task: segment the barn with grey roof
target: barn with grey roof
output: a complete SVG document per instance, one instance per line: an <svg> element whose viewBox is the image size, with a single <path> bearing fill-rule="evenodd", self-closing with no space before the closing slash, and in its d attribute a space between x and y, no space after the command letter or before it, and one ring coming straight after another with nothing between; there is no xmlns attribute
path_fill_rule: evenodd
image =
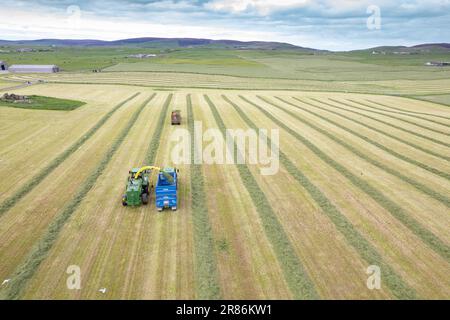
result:
<svg viewBox="0 0 450 320"><path fill-rule="evenodd" d="M8 70L9 72L14 73L54 73L59 72L59 67L56 65L11 65Z"/></svg>

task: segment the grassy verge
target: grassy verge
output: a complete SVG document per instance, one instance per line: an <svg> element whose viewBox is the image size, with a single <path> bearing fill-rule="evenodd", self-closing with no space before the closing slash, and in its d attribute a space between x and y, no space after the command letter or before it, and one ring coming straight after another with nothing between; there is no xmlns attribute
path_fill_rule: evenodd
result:
<svg viewBox="0 0 450 320"><path fill-rule="evenodd" d="M430 231L424 227L416 220L412 217L402 208L383 194L383 193L336 161L325 153L296 131L286 125L263 108L257 105L252 103L256 107L275 123L292 135L326 163L338 171L353 184L369 196L391 214L415 234L432 249L448 261L450 261L450 247ZM389 173L412 180L405 176L372 159L350 145L335 137L327 131L320 128L300 117L294 113L290 112L268 100L257 96L262 100L282 110L311 128L322 134L350 151L364 160L382 169ZM438 199L449 208L450 206L449 199L445 196L435 193L434 197ZM426 189L426 191L433 194L433 190ZM416 188L420 190L420 184Z"/></svg>
<svg viewBox="0 0 450 320"><path fill-rule="evenodd" d="M346 104L349 107L363 111L369 112L371 113L380 115L406 123L407 123L414 126L427 130L440 134L447 135L445 136L450 136L450 134L447 133L443 131L436 129L411 121L395 116L381 112L375 111L369 109L358 107L352 105ZM349 101L355 104L368 107L373 109L373 107L369 105L350 99L346 99ZM340 102L336 100L331 98L330 97L330 101L336 102Z"/></svg>
<svg viewBox="0 0 450 320"><path fill-rule="evenodd" d="M406 110L387 105L382 103L373 101L369 99L366 99L366 101L386 108L391 109L389 110L373 107L372 108L382 111L389 112L395 112L393 111L392 110L399 111L394 113L408 115L424 115L432 117L450 120L450 117L443 116L429 113L419 112ZM433 121L429 119L421 117L417 117L417 118L429 121ZM435 122L443 125L448 126L449 124L439 122Z"/></svg>
<svg viewBox="0 0 450 320"><path fill-rule="evenodd" d="M191 181L192 203L192 209L194 229L195 262L196 286L196 295L198 299L220 299L220 287L218 281L217 263L215 257L215 243L212 230L209 219L208 210L206 203L206 196L204 188L204 182L202 169L202 165L195 164L195 149L193 141L191 143ZM189 94L186 98L187 106L187 112L188 128L192 138L194 134L194 116L191 97Z"/></svg>
<svg viewBox="0 0 450 320"><path fill-rule="evenodd" d="M342 118L365 127L387 137L400 142L430 155L443 159L443 160L450 161L450 157L437 153L425 148L398 137L395 135L386 132L375 127L369 125L363 122L344 115L340 113L336 112L320 106L312 104L297 98L293 97L293 99L313 107L327 112L338 116ZM310 99L322 104L327 105L332 107L334 106L325 102L318 100L314 98L310 98ZM298 105L292 104L280 99L282 101L291 105L298 107Z"/></svg>
<svg viewBox="0 0 450 320"><path fill-rule="evenodd" d="M445 179L450 180L450 174L439 170L416 160L412 159L389 148L381 144L376 141L369 138L347 127L327 118L308 109L292 103L283 99L276 97L279 100L284 103L292 106L298 109L302 110L319 118L363 140L367 143L372 145L397 158L437 175ZM313 107L320 108L315 105L311 103L299 100L306 104ZM417 181L413 185L420 185ZM282 109L285 111L287 109ZM450 198L449 203L450 205Z"/></svg>
<svg viewBox="0 0 450 320"><path fill-rule="evenodd" d="M372 120L385 125L399 130L410 134L423 139L430 141L443 146L450 147L450 144L441 141L421 134L416 131L412 131L396 125L385 121L380 119L378 119L369 115L349 109L343 108L342 107L330 104L320 101L320 103L325 104L335 109L346 111L355 114ZM341 105L353 108L353 106L347 104L330 98L330 101L332 101ZM298 99L294 97L294 99L298 100Z"/></svg>
<svg viewBox="0 0 450 320"><path fill-rule="evenodd" d="M153 95L145 101L133 115L125 127L119 134L112 145L105 154L97 166L90 174L80 187L75 195L65 207L57 214L55 219L51 223L47 231L44 235L36 244L28 256L23 263L19 265L8 286L4 289L0 291L0 298L5 299L18 299L29 281L42 263L51 249L64 225L78 208L86 196L93 187L106 168L109 163L121 145L144 109L148 103L155 95Z"/></svg>
<svg viewBox="0 0 450 320"><path fill-rule="evenodd" d="M84 105L86 103L84 102L74 100L62 99L51 97L40 96L33 95L29 96L31 103L14 103L5 101L0 99L0 106L17 108L28 109L44 110L48 110L69 111L74 110Z"/></svg>
<svg viewBox="0 0 450 320"><path fill-rule="evenodd" d="M377 251L356 229L331 201L306 177L284 153L280 149L280 161L291 175L303 186L321 209L324 214L332 221L339 232L342 233L348 243L355 248L359 255L370 265L378 265L381 269L387 285L395 297L402 299L411 299L415 298L415 293L391 267L385 262ZM226 98L226 99L235 109L241 117L247 124L251 128L257 130L258 128L242 110L238 105ZM243 97L240 96L244 101L256 105ZM268 146L271 143L268 137Z"/></svg>
<svg viewBox="0 0 450 320"><path fill-rule="evenodd" d="M0 217L11 208L19 201L30 192L65 160L76 151L100 129L112 115L128 102L138 96L141 93L137 93L117 105L105 115L89 130L73 144L67 149L55 158L43 169L29 180L18 190L12 195L3 201L0 205Z"/></svg>
<svg viewBox="0 0 450 320"><path fill-rule="evenodd" d="M298 257L290 241L276 215L262 190L260 188L247 165L243 164L237 164L236 166L240 175L242 182L250 196L259 214L266 234L273 247L282 268L286 281L293 295L297 299L318 299L319 296L310 278ZM226 127L216 107L207 95L203 96L211 109L216 122L225 140L226 137ZM238 150L235 142L234 149Z"/></svg>

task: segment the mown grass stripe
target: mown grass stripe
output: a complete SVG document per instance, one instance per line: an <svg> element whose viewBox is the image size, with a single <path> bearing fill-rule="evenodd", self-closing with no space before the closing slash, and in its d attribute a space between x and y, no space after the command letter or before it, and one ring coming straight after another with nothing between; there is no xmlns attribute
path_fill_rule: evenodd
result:
<svg viewBox="0 0 450 320"><path fill-rule="evenodd" d="M56 216L54 220L50 223L49 227L43 237L35 245L23 263L19 265L7 286L0 291L0 299L19 299L28 282L33 276L47 256L56 241L59 234L65 224L80 205L88 193L94 186L98 179L103 173L111 160L129 133L144 109L156 94L154 94L146 100L132 116L125 127L116 138L114 142L105 154L94 170L90 174L80 187L75 195L61 211Z"/></svg>
<svg viewBox="0 0 450 320"><path fill-rule="evenodd" d="M190 156L191 160L190 170L191 176L191 185L192 211L194 230L195 264L196 286L196 297L201 300L203 299L212 300L221 298L220 286L218 280L218 274L213 232L209 218L208 208L206 204L206 197L202 167L200 164L195 164L195 147L193 141L191 141L191 152ZM192 105L191 95L186 95L188 129L192 138L194 135L194 113Z"/></svg>
<svg viewBox="0 0 450 320"><path fill-rule="evenodd" d="M403 112L391 110L388 110L370 105L363 102L355 102L357 101L351 99L347 99L347 100L360 105L368 107L368 108L384 112L385 115L389 116L389 114L397 114L409 117L416 119L418 119L436 124L445 126L449 126L449 124L445 123L435 120L420 116L415 114L411 114L407 112ZM370 101L371 100L364 100L373 104L378 104L378 103ZM367 109L363 109L361 110L365 110Z"/></svg>
<svg viewBox="0 0 450 320"><path fill-rule="evenodd" d="M393 115L364 108L363 108L348 104L344 104L349 107L360 110L380 115L406 123L427 130L440 134L448 136L450 136L450 134L440 130L417 123L416 122L407 120ZM346 100L358 105L363 106L365 106L371 108L371 106L364 103L360 102L350 99L346 99ZM335 102L339 102L339 101L332 98L329 98L329 100Z"/></svg>
<svg viewBox="0 0 450 320"><path fill-rule="evenodd" d="M415 131L412 131L396 125L363 113L348 109L322 101L314 98L309 98L312 100L336 109L348 112L359 115L385 125L396 129L427 140L450 148L450 144L441 141L421 134ZM346 103L340 102L336 100L335 102L341 105L350 106ZM300 102L303 101L295 97L292 98Z"/></svg>
<svg viewBox="0 0 450 320"><path fill-rule="evenodd" d="M296 253L289 239L265 195L246 164L236 164L242 182L250 196L258 212L266 234L274 250L282 269L287 283L295 299L318 299L320 298L315 288L313 283ZM215 120L225 140L226 138L226 127L216 107L207 95L203 95L208 104L213 114ZM238 151L235 141L234 149Z"/></svg>
<svg viewBox="0 0 450 320"><path fill-rule="evenodd" d="M310 123L310 125L314 126L320 132L324 134L331 139L344 147L350 151L364 160L394 176L408 183L414 187L418 190L439 201L445 205L450 208L450 198L437 192L423 184L405 175L398 171L391 168L382 162L377 161L344 141L339 139L333 135L322 129ZM276 105L270 102L266 101L271 104L286 112L295 118L305 123L306 120L284 108L278 105ZM310 111L299 106L293 105L293 106L310 113L315 114ZM302 102L302 100L296 99L298 101ZM315 105L309 104L313 107Z"/></svg>
<svg viewBox="0 0 450 320"><path fill-rule="evenodd" d="M376 147L397 158L416 166L421 168L429 172L437 175L445 179L450 180L450 174L439 170L416 160L412 159L389 148L368 137L361 134L349 128L323 116L312 111L278 97L274 97L284 103L304 111L317 117L355 136ZM325 109L308 102L302 102L308 105L321 109Z"/></svg>
<svg viewBox="0 0 450 320"><path fill-rule="evenodd" d="M247 100L250 103L255 106L275 123L288 132L320 158L326 163L337 170L353 184L360 189L378 203L382 207L386 209L393 216L407 227L432 249L448 261L450 261L450 247L430 231L420 224L417 220L412 217L402 208L383 194L383 193L336 161L321 150L300 134L286 125L263 108ZM282 110L296 119L342 146L369 163L370 163L391 174L398 174L400 177L407 178L411 184L412 180L408 178L380 163L375 161L350 145L335 137L327 131L316 126L308 121L289 111L262 97L258 96L258 98ZM448 198L438 194L434 197L440 199L443 204L450 207ZM433 192L432 190L424 189L429 192ZM420 185L415 187L420 189Z"/></svg>
<svg viewBox="0 0 450 320"><path fill-rule="evenodd" d="M144 165L154 165L159 147L163 130L168 112L170 103L171 103L174 94L169 94L164 103L162 108L163 108L158 119L157 126L155 129L155 132L149 144L145 161Z"/></svg>
<svg viewBox="0 0 450 320"><path fill-rule="evenodd" d="M110 111L106 114L90 129L86 133L67 149L55 158L43 169L29 180L12 195L3 201L0 205L0 217L11 208L19 201L29 193L64 161L76 151L100 129L112 115L128 102L136 97L141 93L136 93L117 105Z"/></svg>
<svg viewBox="0 0 450 320"><path fill-rule="evenodd" d="M338 116L342 118L358 124L376 132L380 134L388 137L394 140L396 140L409 146L416 149L428 154L442 159L450 162L450 157L445 156L432 151L398 137L392 134L386 132L370 125L366 123L347 116L342 114L317 105L315 105L306 101L292 97L294 99L310 106L327 112ZM314 101L327 105L327 103L314 99ZM291 104L281 99L278 100ZM291 105L298 107L298 105L292 104Z"/></svg>
<svg viewBox="0 0 450 320"><path fill-rule="evenodd" d="M414 290L407 285L404 281L382 258L378 252L369 241L360 234L354 226L327 197L324 193L307 178L296 166L289 158L289 157L280 150L280 161L291 175L295 179L301 184L310 195L321 209L324 214L332 221L336 228L344 237L347 241L369 265L378 265L382 271L384 282L396 298L401 299L412 299L416 298L416 294ZM224 96L224 97L234 108L251 129L258 130L258 128L239 106ZM249 102L246 98L240 96L244 101ZM269 138L267 143L270 147L271 142Z"/></svg>
<svg viewBox="0 0 450 320"><path fill-rule="evenodd" d="M422 115L449 120L450 120L450 117L443 116L429 113L419 112L401 109L378 102L369 99L365 99L367 102L381 106L390 109L395 110L400 112L397 113L407 115L409 114ZM376 109L388 112L392 112L394 111L378 108ZM449 124L437 122L446 126L449 126ZM429 120L431 119L425 118L424 118L420 117L420 119Z"/></svg>

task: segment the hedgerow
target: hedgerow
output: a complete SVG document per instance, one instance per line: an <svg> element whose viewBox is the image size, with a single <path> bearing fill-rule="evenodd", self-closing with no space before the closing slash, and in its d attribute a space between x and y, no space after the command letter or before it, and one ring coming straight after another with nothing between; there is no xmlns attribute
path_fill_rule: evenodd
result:
<svg viewBox="0 0 450 320"><path fill-rule="evenodd" d="M278 97L275 98L287 104L311 114L351 134L378 148L395 157L411 164L419 167L423 169L439 176L445 179L450 180L450 174L439 170L428 165L418 161L410 158L391 149L385 146L370 138L334 121L312 111ZM326 110L326 109L317 106L307 101L299 100L300 101L307 105L321 109ZM314 99L312 100L319 102L318 100ZM449 201L450 204L450 198Z"/></svg>
<svg viewBox="0 0 450 320"><path fill-rule="evenodd" d="M16 269L16 271L7 287L1 291L0 298L5 299L18 299L29 281L38 269L40 265L44 260L53 246L60 232L65 224L80 205L88 193L94 186L97 180L102 174L113 157L123 142L149 101L156 95L154 94L143 103L130 119L125 127L119 134L111 146L93 171L89 175L83 183L75 195L61 211L57 214L55 218L50 224L48 229L42 238L36 244L32 249L30 253L23 263Z"/></svg>
<svg viewBox="0 0 450 320"><path fill-rule="evenodd" d="M214 246L214 238L213 233L209 219L208 209L206 203L206 194L204 188L204 181L202 169L202 165L198 164L194 162L196 152L193 141L191 141L191 166L190 164L192 210L194 230L195 264L196 286L196 295L198 299L220 299L221 295L218 280L217 262L216 262ZM186 99L187 105L187 113L188 129L191 135L194 136L194 112L193 110L191 96L187 95Z"/></svg>
<svg viewBox="0 0 450 320"><path fill-rule="evenodd" d="M415 219L411 216L402 208L369 183L355 174L326 154L307 139L275 117L270 113L264 109L258 106L258 109L278 125L283 128L306 146L321 159L339 172L353 184L369 196L389 212L421 239L431 248L449 262L450 260L450 247L430 231L424 227ZM384 165L374 160L350 145L339 139L325 130L319 127L297 115L262 97L258 96L258 98L282 110L294 118L337 143L369 163L375 166L412 184L418 189L426 193L430 193L434 198L439 200L448 207L450 207L449 199L445 196L438 194L426 187L420 184L414 185L415 181Z"/></svg>
<svg viewBox="0 0 450 320"><path fill-rule="evenodd" d="M315 289L314 285L295 251L289 239L265 195L246 164L236 164L242 182L250 196L259 214L266 234L273 247L284 274L287 283L293 295L297 299L319 299L319 296ZM203 95L208 104L213 114L215 120L225 140L226 136L226 127L216 107L207 95ZM234 149L238 150L235 142Z"/></svg>
<svg viewBox="0 0 450 320"><path fill-rule="evenodd" d="M381 268L383 276L386 280L385 282L396 298L403 299L412 299L416 298L416 294L414 290L407 285L404 281L382 258L378 252L357 230L354 226L327 197L324 193L309 180L296 166L289 158L289 157L280 150L280 163L283 164L292 177L298 181L305 189L319 206L324 214L332 221L336 228L345 238L350 245L355 248L359 255L370 265L377 265ZM228 100L229 102L236 110L249 127L257 130L256 124L243 112L241 108L234 103ZM240 98L257 108L267 115L268 113L258 105L250 101L241 95ZM270 144L270 139L268 138L267 143Z"/></svg>
<svg viewBox="0 0 450 320"><path fill-rule="evenodd" d="M27 182L12 195L4 200L0 205L0 217L30 192L52 172L65 160L76 151L100 129L112 115L128 102L138 96L141 93L137 93L121 102L105 115L90 129L80 138L66 150L55 158L44 168Z"/></svg>

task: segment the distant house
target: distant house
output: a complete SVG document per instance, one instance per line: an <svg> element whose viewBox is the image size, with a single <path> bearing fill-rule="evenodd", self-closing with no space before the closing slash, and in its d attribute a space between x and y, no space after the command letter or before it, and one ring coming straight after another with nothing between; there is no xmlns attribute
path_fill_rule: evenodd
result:
<svg viewBox="0 0 450 320"><path fill-rule="evenodd" d="M7 66L6 62L2 61L0 61L0 71L4 71L8 70L8 66Z"/></svg>
<svg viewBox="0 0 450 320"><path fill-rule="evenodd" d="M8 70L12 73L55 73L60 71L58 66L54 65L11 65Z"/></svg>

